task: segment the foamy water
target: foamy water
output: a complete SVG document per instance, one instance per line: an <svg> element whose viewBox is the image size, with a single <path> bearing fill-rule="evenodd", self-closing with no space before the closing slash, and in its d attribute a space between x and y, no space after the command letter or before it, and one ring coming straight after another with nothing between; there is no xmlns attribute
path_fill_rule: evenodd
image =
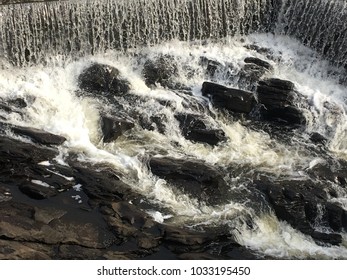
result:
<svg viewBox="0 0 347 280"><path fill-rule="evenodd" d="M308 149L306 141L312 132L318 132L327 138L329 151L336 158L347 159L347 142L346 137L347 125L346 108L347 88L339 84L339 69L332 68L327 62L317 58L316 54L296 41L283 36L263 35L251 35L247 37L236 37L223 40L191 43L176 41L141 49L131 50L126 54L114 51L87 56L75 61L62 60L58 57L52 57L50 64L19 68L2 63L0 74L0 99L24 98L29 105L24 111L24 115L13 113L6 116L8 123L39 128L66 137L67 141L60 148L59 160L63 163L71 152L79 153L79 160L96 163L107 163L125 175L123 180L132 186L134 191L146 196L152 202L165 208L167 212L160 213L155 208L151 213L157 220L192 227L227 225L241 244L268 255L283 258L347 258L347 237L343 232L343 243L339 246L323 247L316 244L313 239L295 230L287 224L278 220L266 206L249 203L247 197L216 206L207 205L185 194L176 191L164 180L152 175L147 165L148 156L165 155L178 158L193 158L224 169L248 166L244 171L226 175L225 179L233 190L247 193L245 185L252 180L255 171L275 177L304 178L306 170L324 159ZM249 122L226 117L209 106L209 113L205 114L208 126L223 129L228 140L214 147L189 141L181 135L178 122L174 117L175 113L197 113L201 112L186 104L196 104L207 101L201 96L201 84L208 79L200 62L201 56L222 63L232 63L234 79L221 74L215 77L217 83L238 87L236 76L244 64L243 60L251 55L269 61L275 70L269 76L293 81L297 90L309 100L310 108L302 107L309 125L303 130L299 131L290 143L278 141L265 132L252 128ZM163 115L167 118L165 134L145 130L137 126L112 143L103 144L100 126L100 112L111 110L112 106L96 96L85 96L78 91L78 75L94 62L103 63L119 68L122 76L129 80L131 87L130 95L146 100L136 104L138 114ZM192 89L193 97L161 87L148 88L141 73L145 60L138 57L154 58L162 54L169 54L178 67L178 75L175 79L186 87ZM253 43L270 49L271 58L243 47ZM346 191L342 190L334 201L346 205ZM255 225L253 230L244 225L249 216ZM159 105L158 99L170 102L171 106ZM133 109L131 104L123 103L125 111ZM142 56L135 56L139 51Z"/></svg>

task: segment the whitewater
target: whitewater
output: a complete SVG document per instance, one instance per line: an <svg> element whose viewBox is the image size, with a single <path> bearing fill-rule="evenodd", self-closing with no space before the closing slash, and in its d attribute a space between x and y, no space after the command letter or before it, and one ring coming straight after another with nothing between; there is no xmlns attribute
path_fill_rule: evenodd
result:
<svg viewBox="0 0 347 280"><path fill-rule="evenodd" d="M292 34L270 33L285 23L286 14L282 12L278 16L284 20L274 28L262 25L261 21L270 22L274 15L265 15L262 4L269 1L243 1L203 1L207 7L219 7L210 11L210 30L206 30L201 22L200 27L210 35L201 34L198 18L183 22L188 28L169 27L172 21L178 22L181 17L190 18L188 7L179 5L181 1L166 1L162 0L127 4L124 0L116 4L111 1L95 1L96 7L89 16L94 20L85 22L82 15L91 9L91 4L75 6L68 2L57 6L46 4L23 4L22 8L14 7L0 8L0 25L19 30L15 38L10 38L7 29L1 31L0 80L0 97L1 101L23 99L28 105L21 113L0 111L2 121L9 124L40 129L63 136L68 140L59 147L59 156L51 160L67 166L70 154L78 155L78 161L111 166L122 175L122 180L151 202L153 208L144 210L158 222L177 225L195 230L207 228L227 228L241 245L273 258L310 259L347 259L347 233L341 230L342 241L340 245L323 246L278 218L264 200L254 198L255 194L247 186L259 178L302 180L309 177L308 172L318 164L334 159L347 161L347 89L344 70L341 66L345 53L336 54L337 63L331 63L332 54L326 49L324 57L316 43L301 44ZM297 105L305 116L306 125L294 130L292 134L275 137L248 119L220 113L201 92L202 82L211 81L230 87L246 89L239 77L246 57L256 57L270 63L274 70L261 78L273 77L291 81L308 103ZM150 156L166 156L182 159L197 159L223 171L224 178L235 198L220 205L211 205L172 188L168 182L152 174L148 164ZM121 98L114 102L92 94L84 94L79 87L79 76L87 68L96 63L116 67L130 84L130 99ZM163 116L165 131L143 129L138 125L111 143L104 143L100 123L101 114L113 113L115 109L125 116L129 111L138 116ZM222 128L227 140L215 146L190 141L183 137L175 113L204 115L208 128ZM168 55L177 66L177 75L172 77L174 83L180 85L180 89L172 89L159 84L154 87L147 86L143 74L144 65L147 59L154 59ZM113 5L117 6L116 12L109 15L109 22L118 22L122 18L115 15L128 6L121 30L126 36L123 41L117 39L111 31L107 33L109 39L102 39L107 21L101 18ZM158 3L175 12L159 23L153 21L154 15L137 22L144 8L151 14L159 10ZM333 182L324 182L337 191L337 197L331 197L330 201L339 205L347 212L347 189ZM202 57L225 66L225 71L217 71L213 77L209 77L201 63ZM327 153L322 153L308 140L313 132L325 136ZM221 32L223 24L232 25L228 20L252 22L241 29ZM32 17L34 28L11 20L12 15L23 18ZM47 21L51 21L50 40L42 29L47 28L39 17L42 13ZM199 5L192 7L197 15L203 17L204 6ZM9 136L24 142L31 141L8 131ZM154 25L160 25L171 30L152 32ZM331 231L317 221L316 229L323 232ZM291 11L298 10L299 1L294 1ZM250 10L259 11L253 19L248 14ZM85 24L90 24L96 34L91 34ZM265 50L261 52L248 46L256 46ZM252 228L246 223L250 218L253 224ZM63 22L70 22L76 25L66 26ZM30 38L21 35L26 33L33 34ZM93 41L82 39L92 35ZM2 16L11 9L11 16ZM236 10L230 7L239 2ZM26 13L37 9L42 12ZM58 6L62 14L56 13ZM225 12L222 19L220 9ZM241 19L234 19L236 13ZM295 30L289 24L288 30Z"/></svg>

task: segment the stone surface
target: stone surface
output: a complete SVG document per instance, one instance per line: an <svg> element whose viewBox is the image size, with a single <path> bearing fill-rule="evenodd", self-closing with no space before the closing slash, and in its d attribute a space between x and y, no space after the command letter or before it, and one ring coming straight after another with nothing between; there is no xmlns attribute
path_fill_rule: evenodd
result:
<svg viewBox="0 0 347 280"><path fill-rule="evenodd" d="M201 201L214 205L221 203L229 198L229 192L228 194L229 187L223 179L222 174L212 167L196 160L170 158L166 157L158 158L154 157L150 159L149 164L152 173L164 179L180 190Z"/></svg>
<svg viewBox="0 0 347 280"><path fill-rule="evenodd" d="M206 143L213 146L218 144L223 141L226 141L226 137L224 131L220 129L216 129L208 128L205 124L201 119L202 116L195 115L191 114L176 114L175 117L179 122L179 125L183 135L187 139L195 142Z"/></svg>
<svg viewBox="0 0 347 280"><path fill-rule="evenodd" d="M154 59L149 59L145 62L144 67L142 73L144 77L147 86L155 86L156 84L160 84L164 87L174 87L174 84L172 80L173 77L177 76L178 70L176 63L172 57L168 55L161 55Z"/></svg>
<svg viewBox="0 0 347 280"><path fill-rule="evenodd" d="M109 97L113 96L124 95L128 93L130 89L130 85L128 81L121 77L120 71L116 68L108 65L102 64L93 64L82 72L78 78L79 86L82 90L93 93L105 95Z"/></svg>
<svg viewBox="0 0 347 280"><path fill-rule="evenodd" d="M103 116L101 118L101 127L103 135L103 141L107 143L107 142L111 142L116 140L117 138L121 136L127 131L131 129L135 126L132 122L119 118L115 117Z"/></svg>
<svg viewBox="0 0 347 280"><path fill-rule="evenodd" d="M212 103L215 107L228 110L232 112L241 113L245 113L247 114L251 112L255 104L255 99L253 93L237 89L225 87L225 86L209 82L204 82L202 86L202 92L203 96L209 97Z"/></svg>

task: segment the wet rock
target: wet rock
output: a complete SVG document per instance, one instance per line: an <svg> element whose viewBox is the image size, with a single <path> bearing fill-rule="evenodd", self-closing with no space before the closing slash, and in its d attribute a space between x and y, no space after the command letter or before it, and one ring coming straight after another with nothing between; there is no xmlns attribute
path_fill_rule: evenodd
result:
<svg viewBox="0 0 347 280"><path fill-rule="evenodd" d="M66 138L65 137L53 134L39 129L28 127L10 126L11 130L15 133L24 136L31 138L34 142L45 145L59 145L63 144L66 140Z"/></svg>
<svg viewBox="0 0 347 280"><path fill-rule="evenodd" d="M325 233L314 231L315 232L311 233L312 238L316 240L317 243L323 245L323 246L326 244L337 245L341 244L342 240L342 236L340 234L332 233Z"/></svg>
<svg viewBox="0 0 347 280"><path fill-rule="evenodd" d="M326 138L322 135L316 132L315 132L310 135L310 139L313 143L318 144L325 144L327 142L327 138Z"/></svg>
<svg viewBox="0 0 347 280"><path fill-rule="evenodd" d="M257 88L258 100L261 105L259 111L263 119L267 121L278 122L282 122L288 125L302 125L306 123L306 120L302 112L295 105L296 101L299 97L298 93L294 91L294 84L290 81L273 78L265 80L259 82Z"/></svg>
<svg viewBox="0 0 347 280"><path fill-rule="evenodd" d="M12 199L12 196L9 186L6 185L0 182L0 203L8 201Z"/></svg>
<svg viewBox="0 0 347 280"><path fill-rule="evenodd" d="M27 242L19 241L4 240L0 239L0 259L3 260L48 260L53 258L54 254L54 248L50 245L46 245L38 243Z"/></svg>
<svg viewBox="0 0 347 280"><path fill-rule="evenodd" d="M28 105L26 101L22 98L18 98L14 99L8 100L8 104L10 104L10 105L20 109L26 108Z"/></svg>
<svg viewBox="0 0 347 280"><path fill-rule="evenodd" d="M169 158L156 158L154 157L150 159L149 164L152 173L166 180L170 184L193 197L212 205L219 204L228 199L229 192L229 188L223 178L222 174L215 169L201 162L194 160L189 160Z"/></svg>
<svg viewBox="0 0 347 280"><path fill-rule="evenodd" d="M251 112L255 104L255 99L253 93L237 89L231 88L226 87L221 85L209 82L204 82L202 86L202 92L203 96L209 97L212 103L215 107L228 110L232 112L243 113L247 114Z"/></svg>
<svg viewBox="0 0 347 280"><path fill-rule="evenodd" d="M159 133L164 134L165 134L166 130L166 126L167 120L166 116L162 114L158 115L154 115L152 116L144 115L140 115L139 118L139 123L142 128L147 130L152 131L157 130Z"/></svg>
<svg viewBox="0 0 347 280"><path fill-rule="evenodd" d="M321 235L316 232L312 225L316 223L319 214L318 207L327 207L327 192L324 187L310 181L281 181L277 182L256 182L256 188L265 194L268 201L273 208L276 215L279 219L287 222L292 226L305 234L311 235L315 240L329 243L329 237L332 237L331 244L335 244L336 239L336 235ZM323 227L328 222L332 220L328 218L327 215L323 215L320 219ZM321 236L322 240L319 239Z"/></svg>
<svg viewBox="0 0 347 280"><path fill-rule="evenodd" d="M124 95L128 93L130 89L130 85L128 81L121 77L120 71L116 68L108 65L102 64L93 64L82 72L78 79L80 89L87 91L87 92L103 94L107 96L111 96Z"/></svg>
<svg viewBox="0 0 347 280"><path fill-rule="evenodd" d="M30 197L30 198L40 200L55 196L58 194L58 191L52 187L48 185L49 186L44 186L37 184L28 182L20 186L19 185L19 190L23 193Z"/></svg>
<svg viewBox="0 0 347 280"><path fill-rule="evenodd" d="M82 185L85 192L89 198L113 201L121 201L122 199L131 198L131 187L126 184L121 180L119 176L115 171L111 169L106 167L102 167L95 169L91 167L82 166L76 162L73 166L75 171L74 175L76 182Z"/></svg>
<svg viewBox="0 0 347 280"><path fill-rule="evenodd" d="M201 233L197 232L170 226L164 226L164 234L163 239L166 241L173 242L171 243L189 246L194 246L198 245L201 246L202 244L206 244L211 241L211 236L205 233Z"/></svg>
<svg viewBox="0 0 347 280"><path fill-rule="evenodd" d="M273 70L273 69L272 65L268 62L258 58L254 57L248 57L244 59L244 62L247 64L252 64L256 65L261 68L263 68L267 70Z"/></svg>
<svg viewBox="0 0 347 280"><path fill-rule="evenodd" d="M206 143L214 146L227 139L226 138L224 131L220 129L209 129L201 119L200 120L201 116L190 114L176 114L175 117L179 122L179 125L183 135L187 139L195 142Z"/></svg>
<svg viewBox="0 0 347 280"><path fill-rule="evenodd" d="M156 84L160 84L165 87L172 87L173 83L172 78L178 75L178 68L172 56L166 55L161 55L153 60L149 59L145 62L144 67L142 73L145 79L146 86L155 86Z"/></svg>
<svg viewBox="0 0 347 280"><path fill-rule="evenodd" d="M338 205L331 203L327 203L326 208L328 222L331 228L335 231L341 231L343 228L346 232L347 230L347 211Z"/></svg>
<svg viewBox="0 0 347 280"><path fill-rule="evenodd" d="M101 127L103 135L103 141L106 143L114 141L119 137L123 135L124 133L125 132L131 129L135 126L132 122L119 118L114 117L102 116L101 119Z"/></svg>

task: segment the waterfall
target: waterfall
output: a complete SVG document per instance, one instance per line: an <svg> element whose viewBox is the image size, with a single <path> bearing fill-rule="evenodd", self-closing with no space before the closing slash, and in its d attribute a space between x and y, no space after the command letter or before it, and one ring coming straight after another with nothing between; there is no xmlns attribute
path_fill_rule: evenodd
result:
<svg viewBox="0 0 347 280"><path fill-rule="evenodd" d="M111 49L126 49L144 45L150 45L172 39L179 39L185 41L198 39L217 38L237 34L246 34L252 32L267 32L271 30L277 9L273 6L274 0L193 0L142 0L138 1L130 0L112 1L108 0L48 2L41 3L13 5L7 5L0 7L1 20L0 24L1 52L16 65L21 65L45 60L47 56L68 55L78 56L88 54L93 54Z"/></svg>

